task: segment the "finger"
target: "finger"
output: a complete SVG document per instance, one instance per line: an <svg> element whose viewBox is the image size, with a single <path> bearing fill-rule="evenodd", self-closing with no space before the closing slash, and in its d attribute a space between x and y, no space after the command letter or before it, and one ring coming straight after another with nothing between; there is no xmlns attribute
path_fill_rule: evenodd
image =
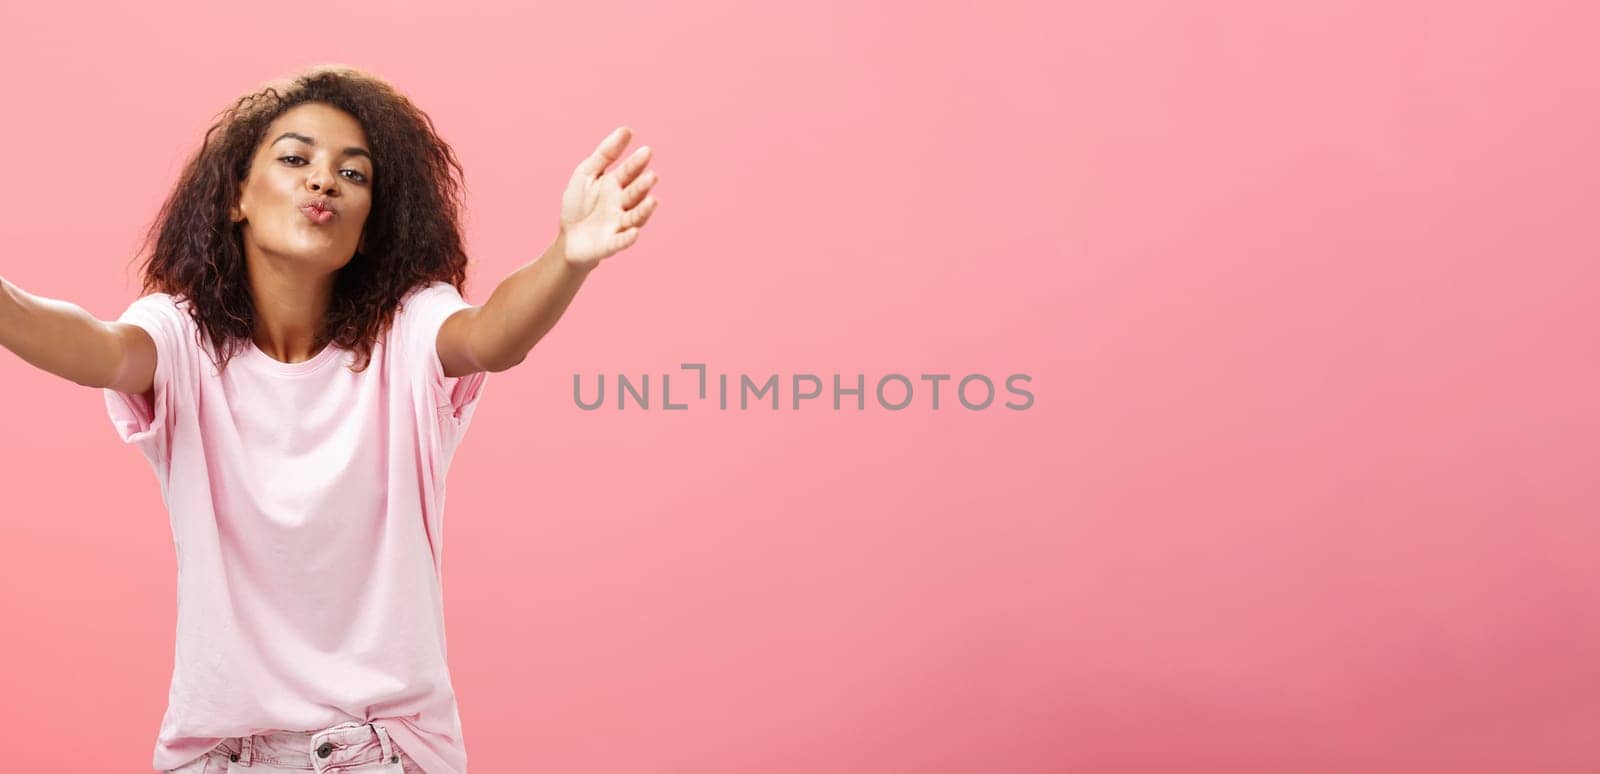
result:
<svg viewBox="0 0 1600 774"><path fill-rule="evenodd" d="M652 169L642 174L625 189L621 198L621 206L625 209L632 209L659 180L659 175Z"/></svg>
<svg viewBox="0 0 1600 774"><path fill-rule="evenodd" d="M631 228L612 236L611 242L612 252L614 253L630 246L636 241L640 232L638 228Z"/></svg>
<svg viewBox="0 0 1600 774"><path fill-rule="evenodd" d="M647 196L638 206L628 211L623 221L625 225L632 227L642 227L653 213L660 201L651 196Z"/></svg>
<svg viewBox="0 0 1600 774"><path fill-rule="evenodd" d="M647 167L652 155L652 150L650 146L646 145L639 148L625 160L615 173L621 185L627 186Z"/></svg>
<svg viewBox="0 0 1600 774"><path fill-rule="evenodd" d="M614 161L619 157L631 138L631 129L624 125L616 129L603 140L599 144L593 153L579 164L577 172L592 178L597 177Z"/></svg>

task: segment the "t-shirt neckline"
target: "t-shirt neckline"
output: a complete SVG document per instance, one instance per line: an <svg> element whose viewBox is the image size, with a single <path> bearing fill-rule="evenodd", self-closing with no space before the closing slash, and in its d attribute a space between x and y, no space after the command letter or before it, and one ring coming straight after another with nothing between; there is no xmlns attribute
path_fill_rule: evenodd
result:
<svg viewBox="0 0 1600 774"><path fill-rule="evenodd" d="M291 363L281 361L265 353L251 338L244 352L245 358L264 370L283 375L302 375L316 370L334 358L339 348L331 342L327 344L315 355L308 360Z"/></svg>

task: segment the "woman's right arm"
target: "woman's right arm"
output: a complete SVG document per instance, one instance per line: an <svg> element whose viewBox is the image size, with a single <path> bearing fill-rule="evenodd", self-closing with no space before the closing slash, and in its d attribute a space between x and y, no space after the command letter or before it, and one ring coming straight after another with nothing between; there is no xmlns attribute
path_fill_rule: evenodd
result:
<svg viewBox="0 0 1600 774"><path fill-rule="evenodd" d="M157 357L155 343L141 327L125 323L100 321L79 306L72 303L30 295L0 277L0 344L34 366L85 386L111 389L132 394L145 394L152 391Z"/></svg>

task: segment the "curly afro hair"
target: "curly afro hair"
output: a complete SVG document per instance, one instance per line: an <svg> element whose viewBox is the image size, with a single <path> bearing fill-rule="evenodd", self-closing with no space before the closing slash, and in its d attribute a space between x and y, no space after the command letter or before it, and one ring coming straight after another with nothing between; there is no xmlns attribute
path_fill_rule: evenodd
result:
<svg viewBox="0 0 1600 774"><path fill-rule="evenodd" d="M342 65L318 65L287 78L271 81L221 112L206 133L201 148L189 159L145 238L147 256L141 270L143 293L160 292L187 299L201 336L210 341L219 370L251 340L256 323L240 226L228 216L268 126L286 110L303 103L324 103L349 113L360 123L368 137L375 170L372 207L365 225L364 245L336 275L333 296L314 348L332 343L359 354L354 370L364 370L370 363L374 344L390 323L401 299L416 286L442 280L463 291L467 262L460 224L464 173L452 148L436 134L431 118L387 82L367 72Z"/></svg>

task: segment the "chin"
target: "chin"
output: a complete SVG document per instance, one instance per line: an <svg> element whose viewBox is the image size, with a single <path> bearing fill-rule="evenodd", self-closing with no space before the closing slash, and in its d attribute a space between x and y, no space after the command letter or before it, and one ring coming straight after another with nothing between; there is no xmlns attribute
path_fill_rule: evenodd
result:
<svg viewBox="0 0 1600 774"><path fill-rule="evenodd" d="M352 260L355 252L354 248L340 249L323 246L296 246L287 249L275 251L263 251L289 262L309 266L321 266L332 270L341 268Z"/></svg>

